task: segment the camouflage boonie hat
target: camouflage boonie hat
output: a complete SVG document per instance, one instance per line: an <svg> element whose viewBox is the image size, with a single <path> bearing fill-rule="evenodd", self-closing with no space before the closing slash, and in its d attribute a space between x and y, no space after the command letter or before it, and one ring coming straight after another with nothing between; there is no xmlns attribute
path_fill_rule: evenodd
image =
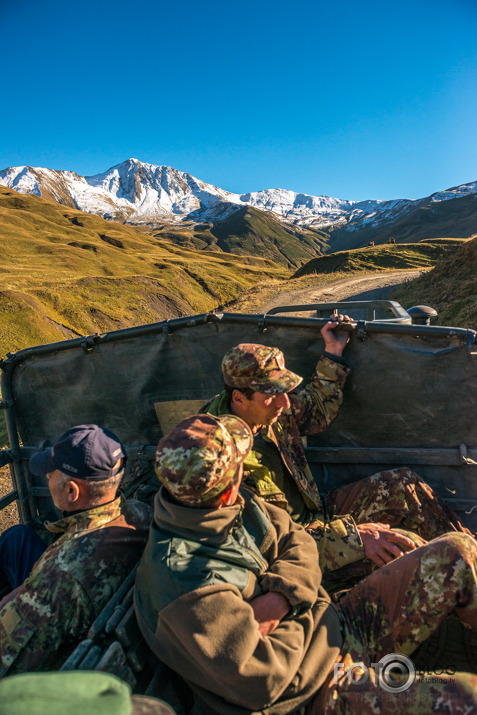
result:
<svg viewBox="0 0 477 715"><path fill-rule="evenodd" d="M159 442L156 453L155 466L157 476L175 498L192 506L199 506L222 493L232 483L238 468L249 453L253 442L252 432L246 423L240 418L230 415L224 415L217 417L207 414L199 414L184 420Z"/></svg>
<svg viewBox="0 0 477 715"><path fill-rule="evenodd" d="M242 390L247 388L270 395L276 395L286 393L297 387L303 380L300 376L285 368L284 354L277 348L273 348L258 344L250 343L241 343L227 352L222 361L222 369L225 385Z"/></svg>

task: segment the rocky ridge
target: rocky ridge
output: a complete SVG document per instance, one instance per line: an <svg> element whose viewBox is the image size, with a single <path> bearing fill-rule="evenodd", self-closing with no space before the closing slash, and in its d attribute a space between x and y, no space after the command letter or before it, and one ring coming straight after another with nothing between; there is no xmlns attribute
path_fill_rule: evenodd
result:
<svg viewBox="0 0 477 715"><path fill-rule="evenodd" d="M270 189L242 194L236 194L204 182L188 173L164 166L143 163L136 159L129 159L95 176L81 176L71 171L58 171L40 167L11 167L0 171L0 183L23 193L32 193L107 219L134 224L158 225L162 220L179 223L185 221L196 223L221 221L247 206L271 213L276 219L301 228L317 228L338 229L355 232L363 229L393 223L417 207L477 194L477 181L441 191L423 199L369 200L357 202L325 196L314 196L282 189Z"/></svg>

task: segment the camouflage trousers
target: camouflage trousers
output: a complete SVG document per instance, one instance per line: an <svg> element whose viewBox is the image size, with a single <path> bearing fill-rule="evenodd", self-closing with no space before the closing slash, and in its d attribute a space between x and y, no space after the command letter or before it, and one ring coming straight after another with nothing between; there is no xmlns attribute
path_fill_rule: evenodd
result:
<svg viewBox="0 0 477 715"><path fill-rule="evenodd" d="M411 469L404 467L378 473L330 492L327 497L327 506L331 517L343 514L351 514L357 524L379 522L388 524L393 528L398 528L412 538L418 546L446 533L452 532L471 533L462 523L457 515L435 492L430 485L425 482ZM319 562L324 574L323 586L331 593L338 589L350 587L378 568L366 558L338 569L328 568L326 563Z"/></svg>
<svg viewBox="0 0 477 715"><path fill-rule="evenodd" d="M348 714L420 715L430 713L470 713L477 711L477 676L469 673L454 673L451 668L446 674L415 671L412 661L412 653L448 615L455 614L471 632L477 650L477 542L466 534L446 534L377 570L348 592L338 604L343 626L344 641L341 654L327 680L307 708L307 715Z"/></svg>

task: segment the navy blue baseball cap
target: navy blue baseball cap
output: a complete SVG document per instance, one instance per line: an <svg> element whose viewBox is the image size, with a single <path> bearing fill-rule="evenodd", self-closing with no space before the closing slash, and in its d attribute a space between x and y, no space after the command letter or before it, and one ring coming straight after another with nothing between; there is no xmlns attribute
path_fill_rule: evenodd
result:
<svg viewBox="0 0 477 715"><path fill-rule="evenodd" d="M108 479L119 473L123 466L123 462L113 471L119 459L126 459L126 451L117 436L109 430L93 424L86 424L73 427L62 435L52 447L46 450L33 454L29 462L29 468L33 475L41 476L57 469L74 478L96 481Z"/></svg>

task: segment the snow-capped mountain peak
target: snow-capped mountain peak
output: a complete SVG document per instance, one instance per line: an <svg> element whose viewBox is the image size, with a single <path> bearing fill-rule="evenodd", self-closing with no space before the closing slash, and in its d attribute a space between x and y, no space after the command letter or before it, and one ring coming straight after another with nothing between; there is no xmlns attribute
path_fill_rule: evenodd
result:
<svg viewBox="0 0 477 715"><path fill-rule="evenodd" d="M300 226L320 227L334 225L354 227L360 224L392 219L416 203L406 199L388 201L372 200L356 202L325 196L315 196L283 189L271 189L241 194L232 193L206 183L188 173L163 165L157 166L131 158L101 173L91 176L81 176L71 171L59 171L38 167L11 167L0 172L0 183L23 193L31 193L71 205L85 212L100 215L108 219L121 220L130 223L154 223L164 220L216 221L223 218L241 207L250 206L271 213L280 220ZM432 202L456 198L477 192L477 181L433 194Z"/></svg>

